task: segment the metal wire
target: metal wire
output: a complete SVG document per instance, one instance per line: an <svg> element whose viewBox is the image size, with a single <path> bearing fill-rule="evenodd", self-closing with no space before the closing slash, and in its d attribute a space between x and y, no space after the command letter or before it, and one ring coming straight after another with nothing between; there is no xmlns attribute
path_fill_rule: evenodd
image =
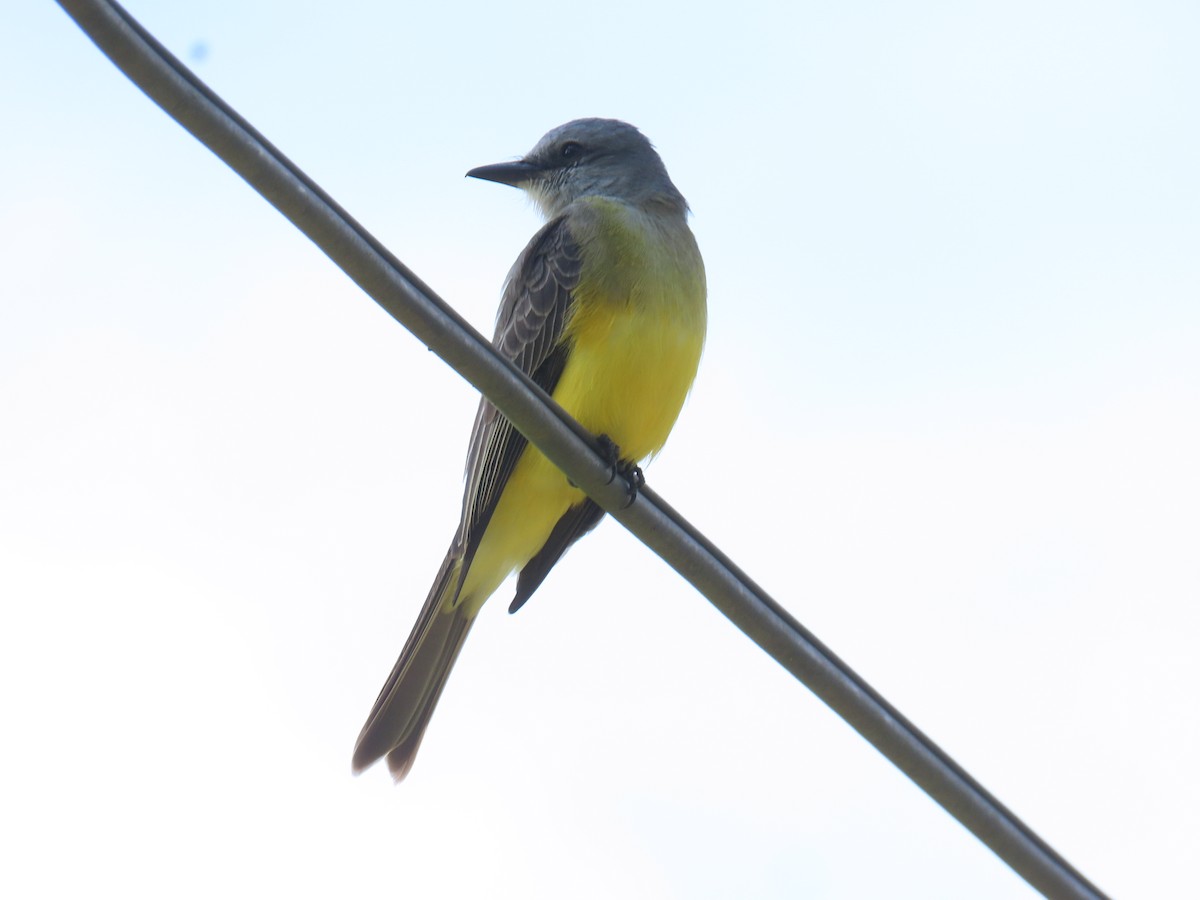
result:
<svg viewBox="0 0 1200 900"><path fill-rule="evenodd" d="M611 469L589 435L535 386L304 174L165 49L120 6L107 0L58 0L95 44L146 94L233 169L292 222L389 313L484 394L569 477L709 599L734 624L803 683L1037 890L1052 898L1103 898L1101 892L819 641L648 487L627 510L624 484L609 482Z"/></svg>

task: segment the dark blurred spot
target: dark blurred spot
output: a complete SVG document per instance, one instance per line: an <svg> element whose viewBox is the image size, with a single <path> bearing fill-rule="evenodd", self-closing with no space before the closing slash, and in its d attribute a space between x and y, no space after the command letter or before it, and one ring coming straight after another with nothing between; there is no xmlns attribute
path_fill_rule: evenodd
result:
<svg viewBox="0 0 1200 900"><path fill-rule="evenodd" d="M195 63L205 62L209 54L209 46L205 41L197 40L190 45L188 52L189 59Z"/></svg>

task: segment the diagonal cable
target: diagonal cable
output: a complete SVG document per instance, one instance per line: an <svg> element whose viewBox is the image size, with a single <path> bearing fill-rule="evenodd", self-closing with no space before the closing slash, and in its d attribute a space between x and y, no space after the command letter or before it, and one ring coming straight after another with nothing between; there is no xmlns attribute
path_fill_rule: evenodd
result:
<svg viewBox="0 0 1200 900"><path fill-rule="evenodd" d="M611 467L595 447L594 439L519 371L302 172L166 50L121 7L109 0L59 0L60 4L92 40L141 90L235 171L294 224L371 297L489 399L555 464L637 537L673 567L749 637L803 683L1037 890L1052 898L1103 898L1101 892L799 623L648 487L627 510L625 485L618 480L610 484Z"/></svg>

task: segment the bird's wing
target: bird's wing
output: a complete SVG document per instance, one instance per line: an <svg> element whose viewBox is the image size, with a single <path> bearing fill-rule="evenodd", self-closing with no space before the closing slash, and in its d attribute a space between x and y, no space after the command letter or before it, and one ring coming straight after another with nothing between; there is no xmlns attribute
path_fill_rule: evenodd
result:
<svg viewBox="0 0 1200 900"><path fill-rule="evenodd" d="M516 593L509 607L509 612L514 613L523 606L544 580L554 566L570 546L598 525L605 515L604 509L587 497L580 503L568 509L556 524L546 542L534 557L522 568L518 577Z"/></svg>
<svg viewBox="0 0 1200 900"><path fill-rule="evenodd" d="M573 292L578 283L582 264L581 248L571 233L565 216L550 221L533 238L512 268L505 286L492 344L547 393L552 393L564 367L569 349L562 339ZM456 543L467 567L527 441L486 398L481 399L468 451L463 513Z"/></svg>

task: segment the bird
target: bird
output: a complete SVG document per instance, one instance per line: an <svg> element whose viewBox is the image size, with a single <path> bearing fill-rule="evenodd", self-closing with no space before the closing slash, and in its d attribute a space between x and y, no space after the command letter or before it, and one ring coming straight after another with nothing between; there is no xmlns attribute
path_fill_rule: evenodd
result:
<svg viewBox="0 0 1200 900"><path fill-rule="evenodd" d="M549 130L522 159L472 168L466 176L521 188L547 219L513 264L503 288L492 345L599 439L636 496L638 465L662 449L691 389L703 351L707 320L707 293L704 264L687 219L691 211L650 141L635 126L613 119L583 117ZM513 572L519 571L510 613L522 607L571 545L601 522L605 511L576 487L484 397L478 406L468 448L460 523L416 622L357 739L351 766L357 775L384 757L396 783L408 775L447 678L483 604Z"/></svg>

